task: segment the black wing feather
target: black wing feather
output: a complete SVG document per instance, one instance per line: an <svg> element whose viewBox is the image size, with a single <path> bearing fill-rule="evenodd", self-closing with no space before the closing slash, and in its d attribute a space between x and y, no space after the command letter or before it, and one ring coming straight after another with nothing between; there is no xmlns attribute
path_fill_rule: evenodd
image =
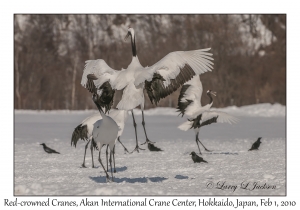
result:
<svg viewBox="0 0 300 210"><path fill-rule="evenodd" d="M189 104L193 102L192 100L188 100L188 99L184 102L183 102L180 100L184 97L186 90L191 86L189 85L183 85L181 90L180 93L178 100L177 112L180 112L179 116L181 114L183 118L183 114L184 115L186 108L187 108Z"/></svg>
<svg viewBox="0 0 300 210"><path fill-rule="evenodd" d="M155 72L151 81L145 81L145 88L152 104L154 103L156 106L160 99L164 98L169 95L175 91L182 85L186 82L190 80L195 74L193 70L190 65L186 64L185 65L184 67L180 69L180 72L175 79L171 79L171 83L166 87L164 87L163 81L166 81L165 80L160 74L156 73Z"/></svg>
<svg viewBox="0 0 300 210"><path fill-rule="evenodd" d="M212 118L205 121L201 123L200 123L202 116L202 114L199 115L195 118L191 120L188 121L193 121L193 123L191 127L192 130L192 128L196 129L194 128L198 128L214 123L218 122L217 121L218 116Z"/></svg>
<svg viewBox="0 0 300 210"><path fill-rule="evenodd" d="M111 108L113 104L113 100L115 92L115 90L113 90L109 82L107 80L106 82L102 84L99 88L99 90L102 90L102 92L101 96L98 97L98 104L102 107L100 108L105 108L105 113L107 113ZM90 74L86 76L88 80L86 85L86 89L90 90L88 91L94 94L97 94L97 89L93 81L94 80L98 79L94 74Z"/></svg>
<svg viewBox="0 0 300 210"><path fill-rule="evenodd" d="M71 140L71 146L77 147L76 146L76 145L79 139L85 140L84 141L88 139L87 133L88 133L87 129L87 125L82 126L82 124L79 125L74 129Z"/></svg>
<svg viewBox="0 0 300 210"><path fill-rule="evenodd" d="M113 90L109 82L107 81L101 85L99 89L102 90L102 93L98 100L100 106L105 108L105 113L107 113L111 108L113 104L113 100L115 92L115 90Z"/></svg>
<svg viewBox="0 0 300 210"><path fill-rule="evenodd" d="M217 121L218 116L217 116L215 117L214 117L201 123L200 127L202 127L206 125L213 124L211 123L216 123Z"/></svg>

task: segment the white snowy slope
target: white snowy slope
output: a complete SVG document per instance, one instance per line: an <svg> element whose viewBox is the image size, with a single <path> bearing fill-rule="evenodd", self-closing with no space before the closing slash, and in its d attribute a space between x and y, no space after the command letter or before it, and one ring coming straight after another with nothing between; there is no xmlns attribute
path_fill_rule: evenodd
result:
<svg viewBox="0 0 300 210"><path fill-rule="evenodd" d="M148 135L163 152L151 152L147 149L139 153L125 154L121 145L117 141L116 148L116 166L115 183L106 183L105 174L97 161L95 161L96 168L91 168L91 158L89 153L86 158L86 168L81 168L82 158L85 142L79 140L77 148L71 147L71 136L75 126L92 113L96 113L96 110L84 111L35 111L19 110L15 111L14 172L15 195L285 195L286 187L286 131L285 106L265 104L260 104L240 108L230 107L218 110L224 111L238 117L240 121L236 124L214 124L202 128L199 138L211 152L206 152L202 149L203 157L208 163L194 164L189 154L193 151L198 152L193 131L184 132L176 128L185 120L174 113L176 109L164 108L158 108L146 111ZM128 119L121 140L128 149L132 150L135 146L134 128L130 119ZM262 189L246 190L239 188L242 182L249 183L249 189L255 181L260 185L276 186L276 189ZM49 154L45 153L40 143L44 143L62 154ZM247 151L259 136L262 142L258 151ZM237 185L237 190L227 189L222 190L216 188L218 182L227 185ZM141 119L137 118L139 140L144 138ZM208 189L208 183L213 183L215 187ZM105 159L103 148L101 157ZM93 158L97 159L97 152Z"/></svg>

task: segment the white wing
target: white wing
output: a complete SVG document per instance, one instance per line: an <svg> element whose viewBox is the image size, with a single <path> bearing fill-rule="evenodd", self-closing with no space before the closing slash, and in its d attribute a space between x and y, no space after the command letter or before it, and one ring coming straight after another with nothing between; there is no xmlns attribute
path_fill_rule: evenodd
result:
<svg viewBox="0 0 300 210"><path fill-rule="evenodd" d="M137 72L135 82L134 84L137 86L146 80L151 81L154 73L160 74L165 80L163 83L165 88L170 85L173 79L177 79L178 76L182 77L186 77L188 73L193 73L187 81L194 75L199 75L208 71L211 71L213 63L209 60L213 60L211 53L205 52L211 49L207 48L205 49L190 51L178 51L172 52L167 55L159 61L153 65L147 68L142 72Z"/></svg>
<svg viewBox="0 0 300 210"><path fill-rule="evenodd" d="M200 80L200 76L195 75L191 80L190 80L183 85L189 85L189 88L185 91L184 95L181 99L181 101L190 100L194 101L198 101L201 107L201 102L200 102L203 90L202 82Z"/></svg>
<svg viewBox="0 0 300 210"><path fill-rule="evenodd" d="M187 131L187 130L191 129L191 128L193 124L193 122L189 121L187 121L185 122L178 126L178 127L180 130Z"/></svg>
<svg viewBox="0 0 300 210"><path fill-rule="evenodd" d="M201 108L201 97L203 90L202 84L198 75L196 75L189 81L185 83L182 87L178 100L178 112L181 112L182 116L185 114L191 116L193 116L194 112L199 109L200 106Z"/></svg>
<svg viewBox="0 0 300 210"><path fill-rule="evenodd" d="M228 114L224 112L218 111L206 111L202 113L201 123L211 119L215 117L217 117L216 123L227 123L231 124L236 123L239 121L238 118L235 117Z"/></svg>
<svg viewBox="0 0 300 210"><path fill-rule="evenodd" d="M95 92L93 88L100 88L102 84L106 82L107 81L113 80L117 77L120 72L109 67L103 59L99 59L95 60L89 60L84 63L86 63L83 72L81 83L82 86L86 88L91 92ZM95 86L92 85L94 84Z"/></svg>
<svg viewBox="0 0 300 210"><path fill-rule="evenodd" d="M213 60L212 54L207 52L210 48L198 50L190 51L178 51L170 53L154 65L150 67L146 67L145 70L136 73L135 77L136 77L134 84L137 86L143 82L145 82L145 87L147 91L149 97L151 101L157 103L160 99L165 97L173 92L186 82L190 80L194 75L199 75L213 69L213 63L209 60Z"/></svg>

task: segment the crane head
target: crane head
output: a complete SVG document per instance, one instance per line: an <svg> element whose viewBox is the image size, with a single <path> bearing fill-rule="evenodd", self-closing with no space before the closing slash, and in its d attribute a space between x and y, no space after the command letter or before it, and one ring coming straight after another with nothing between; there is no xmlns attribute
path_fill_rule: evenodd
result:
<svg viewBox="0 0 300 210"><path fill-rule="evenodd" d="M128 31L124 39L124 41L127 41L128 37L131 36L132 36L133 39L134 37L134 29L132 28L128 28Z"/></svg>

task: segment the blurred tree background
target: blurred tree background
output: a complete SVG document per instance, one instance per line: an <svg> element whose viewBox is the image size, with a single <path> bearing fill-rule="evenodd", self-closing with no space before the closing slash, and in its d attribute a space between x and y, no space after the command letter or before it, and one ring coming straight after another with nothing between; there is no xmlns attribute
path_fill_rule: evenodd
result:
<svg viewBox="0 0 300 210"><path fill-rule="evenodd" d="M171 51L186 51L210 47L214 60L214 71L201 75L204 91L211 89L218 92L214 104L215 108L233 105L239 106L257 103L275 103L286 104L286 15L282 14L276 15L249 15L123 15L74 15L70 14L62 15L25 15L19 14L14 16L14 109L94 109L95 107L91 99L91 94L85 89L80 84L85 61L91 59L104 59L108 65L115 69L127 68L132 58L130 41L124 42L128 26L135 28L138 58L143 66L151 66ZM180 88L175 93L160 101L159 106L176 107ZM122 92L118 90L115 96L115 107L121 97ZM146 96L145 109L154 107ZM207 97L203 93L202 103L208 103Z"/></svg>

